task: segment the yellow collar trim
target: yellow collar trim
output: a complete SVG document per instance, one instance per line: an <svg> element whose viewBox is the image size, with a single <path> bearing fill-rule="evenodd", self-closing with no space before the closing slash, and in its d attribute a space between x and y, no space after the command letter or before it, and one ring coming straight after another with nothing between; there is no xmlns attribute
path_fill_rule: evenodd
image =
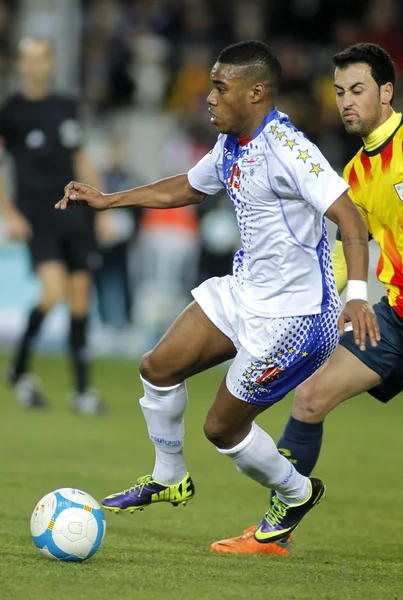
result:
<svg viewBox="0 0 403 600"><path fill-rule="evenodd" d="M373 151L378 147L389 137L390 137L397 128L402 118L402 113L398 113L394 111L390 118L375 130L367 137L363 138L364 146L365 150L369 151Z"/></svg>

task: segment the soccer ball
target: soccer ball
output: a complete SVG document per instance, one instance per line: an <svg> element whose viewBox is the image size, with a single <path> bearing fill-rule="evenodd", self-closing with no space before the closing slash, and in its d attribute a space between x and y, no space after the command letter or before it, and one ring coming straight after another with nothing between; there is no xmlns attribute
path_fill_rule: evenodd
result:
<svg viewBox="0 0 403 600"><path fill-rule="evenodd" d="M89 558L98 550L104 537L106 527L104 515L101 507L93 497L81 490L69 488L61 488L47 494L38 502L32 514L30 524L33 541L35 545L46 557L63 561L74 561L79 562Z"/></svg>

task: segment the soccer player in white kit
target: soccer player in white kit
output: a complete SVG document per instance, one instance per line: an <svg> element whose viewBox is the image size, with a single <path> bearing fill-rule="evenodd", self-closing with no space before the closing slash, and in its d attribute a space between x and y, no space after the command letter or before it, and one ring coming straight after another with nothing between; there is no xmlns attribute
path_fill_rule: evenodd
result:
<svg viewBox="0 0 403 600"><path fill-rule="evenodd" d="M185 379L229 359L233 361L210 409L204 427L205 434L221 453L231 457L239 471L264 486L276 490L276 497L254 533L259 542L265 543L284 538L296 527L306 513L325 496L325 487L321 480L300 475L289 461L279 453L272 438L254 422L256 417L307 378L323 364L336 347L339 331L343 330L345 321L352 321L357 343L362 347L367 331L374 346L379 335L374 314L366 310L362 290L367 279L368 259L368 233L362 218L347 194L348 185L337 175L317 148L291 124L287 116L276 109L275 101L281 77L281 66L273 51L263 42L247 41L224 48L211 71L212 90L207 99L212 122L220 134L214 148L189 172L128 191L108 194L84 184L72 182L66 186L64 197L55 207L63 210L70 204L83 204L98 210L127 206L166 208L198 203L225 187L232 200L240 229L242 247L235 255L232 275L207 280L192 292L195 300L182 313L156 346L142 358L139 370L145 391L140 403L156 453L155 467L151 474L139 478L132 487L103 499L102 507L116 512L140 510L155 502L166 501L175 505L184 504L194 496L194 486L183 458L184 414L188 402ZM334 221L341 230L350 283L350 296L341 316L330 259L324 215Z"/></svg>

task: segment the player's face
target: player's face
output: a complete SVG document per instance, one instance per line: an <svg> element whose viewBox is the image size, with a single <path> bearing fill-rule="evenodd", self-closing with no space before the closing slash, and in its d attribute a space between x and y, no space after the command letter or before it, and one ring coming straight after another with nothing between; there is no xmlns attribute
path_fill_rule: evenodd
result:
<svg viewBox="0 0 403 600"><path fill-rule="evenodd" d="M336 93L336 103L346 130L350 134L358 135L362 137L366 137L382 123L382 117L384 113L382 100L383 100L385 86L378 87L375 81L372 77L370 67L364 63L355 63L343 69L335 68L335 80L334 85Z"/></svg>
<svg viewBox="0 0 403 600"><path fill-rule="evenodd" d="M18 62L18 69L22 78L31 81L38 83L43 83L48 81L53 67L53 62L50 49L47 44L39 41L30 41L20 51Z"/></svg>
<svg viewBox="0 0 403 600"><path fill-rule="evenodd" d="M211 72L212 89L207 99L209 106L209 111L211 115L210 122L215 125L220 133L236 135L240 137L247 132L249 122L251 121L251 105L249 101L251 91L251 87L250 83L245 75L245 71L242 67L238 67L234 65L216 63Z"/></svg>

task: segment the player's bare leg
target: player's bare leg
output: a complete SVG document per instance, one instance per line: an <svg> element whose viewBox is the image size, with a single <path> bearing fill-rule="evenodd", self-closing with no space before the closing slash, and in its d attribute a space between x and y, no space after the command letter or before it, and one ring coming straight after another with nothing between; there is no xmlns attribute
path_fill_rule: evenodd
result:
<svg viewBox="0 0 403 600"><path fill-rule="evenodd" d="M103 502L104 508L117 512L124 510L131 512L142 509L152 503L161 501L170 502L174 505L184 504L194 496L194 486L187 469L183 454L184 428L184 414L188 400L185 379L234 357L236 350L231 340L220 331L207 317L198 304L194 302L184 310L154 349L143 357L140 368L144 389L144 395L140 402L147 424L150 437L154 444L156 452L156 460L152 474L139 478L136 484L128 489L108 497Z"/></svg>
<svg viewBox="0 0 403 600"><path fill-rule="evenodd" d="M296 389L292 412L292 416L300 421L308 423L314 423L322 421L334 408L344 401L368 390L382 383L382 378L347 349L339 344L334 352L328 360L319 370Z"/></svg>
<svg viewBox="0 0 403 600"><path fill-rule="evenodd" d="M36 271L41 283L42 289L42 294L38 304L38 307L46 314L58 303L66 298L67 282L67 275L65 267L61 262L55 261L48 261L37 266Z"/></svg>
<svg viewBox="0 0 403 600"><path fill-rule="evenodd" d="M231 340L218 329L208 318L196 302L192 302L173 323L152 351L145 354L141 362L140 369L141 376L154 385L162 387L177 385L189 377L235 357L236 350Z"/></svg>
<svg viewBox="0 0 403 600"><path fill-rule="evenodd" d="M30 361L33 345L44 319L48 313L57 303L65 298L67 276L63 264L57 261L47 261L37 265L36 272L41 284L42 295L37 305L31 312L24 332L19 342L15 356L7 374L8 381L13 387L19 403L27 407L43 408L47 405L48 401L43 392L41 381L30 373Z"/></svg>

